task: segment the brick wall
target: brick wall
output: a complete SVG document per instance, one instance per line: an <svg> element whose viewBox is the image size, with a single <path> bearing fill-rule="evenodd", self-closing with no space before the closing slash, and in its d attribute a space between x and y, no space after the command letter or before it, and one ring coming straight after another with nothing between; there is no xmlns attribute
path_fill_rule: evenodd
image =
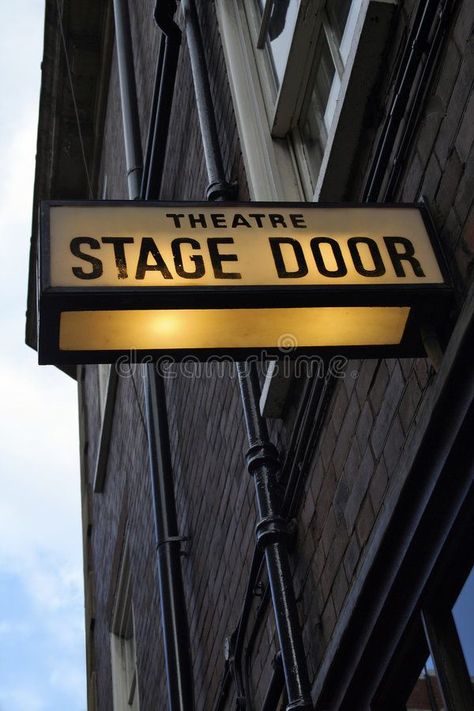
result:
<svg viewBox="0 0 474 711"><path fill-rule="evenodd" d="M314 434L314 453L303 472L296 545L292 554L294 580L311 678L315 676L369 550L383 510L394 505L403 482L400 465L436 374L426 359L352 361L346 365L345 377L335 381L322 429ZM224 669L224 640L237 626L254 548L255 511L253 485L243 462L246 448L236 375L232 372L222 377L214 369L188 365L185 373L181 367L166 383L177 504L181 533L190 537L183 563L193 659L197 709L205 711L213 707ZM118 569L125 539L129 546L132 571L140 700L145 711L166 702L146 438L143 420L143 383L139 373L119 381L105 491L101 494L91 493L100 424L96 367L86 367L83 389L87 439L86 464L90 525L87 562L94 588L92 665L97 674L98 709L111 709L109 631ZM459 301L471 282L474 249L472 91L473 66L472 3L459 1L416 129L405 171L399 182L397 198L415 202L423 193L430 203L455 279ZM186 43L183 38L162 189L163 199L204 199L207 184ZM220 136L229 179L238 180L241 200L248 194L213 3L199 2L199 12L205 39ZM157 31L151 20L152 3L134 3L132 21L135 43L143 137L148 121L157 50ZM127 197L116 64L114 59L111 74L101 175L107 175L107 197ZM264 697L271 673L271 661L277 649L270 605L264 611L251 657L251 686L257 709ZM272 438L280 448L282 461L291 454L294 435L301 424L298 411L305 383L295 382L284 418L271 424ZM417 3L405 3L397 16L390 62L394 66ZM262 601L256 588L249 631ZM362 165L353 185L362 185L367 166ZM379 87L381 100L390 96L390 84ZM226 708L234 708L232 689ZM376 125L367 134L376 138ZM388 66L387 81L394 75Z"/></svg>

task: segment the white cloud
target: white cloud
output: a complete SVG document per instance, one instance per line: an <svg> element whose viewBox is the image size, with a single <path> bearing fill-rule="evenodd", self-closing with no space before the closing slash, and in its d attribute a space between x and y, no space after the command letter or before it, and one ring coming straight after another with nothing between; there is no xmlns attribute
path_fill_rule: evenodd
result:
<svg viewBox="0 0 474 711"><path fill-rule="evenodd" d="M0 711L9 711L12 709L17 709L23 711L41 711L46 708L44 700L42 699L39 691L35 689L26 688L22 686L9 689L0 692Z"/></svg>
<svg viewBox="0 0 474 711"><path fill-rule="evenodd" d="M2 262L0 328L0 389L2 400L0 415L1 445L0 450L0 563L2 616L0 620L0 635L3 650L8 650L0 668L0 710L9 711L76 711L85 707L84 651L79 464L77 426L76 384L55 368L38 368L36 354L24 345L25 316L29 245L31 230L32 203L44 6L44 0L26 0L21 3L2 3L2 26L7 29L0 45L0 84L5 101L0 104L0 152L2 156L2 170L0 174L0 226Z"/></svg>
<svg viewBox="0 0 474 711"><path fill-rule="evenodd" d="M24 622L13 622L9 620L0 620L0 637L13 636L24 636L28 634L31 630L30 626Z"/></svg>
<svg viewBox="0 0 474 711"><path fill-rule="evenodd" d="M83 679L81 674L79 674L77 668L69 664L61 664L54 668L51 673L50 678L51 684L55 687L71 694L80 694L83 690Z"/></svg>

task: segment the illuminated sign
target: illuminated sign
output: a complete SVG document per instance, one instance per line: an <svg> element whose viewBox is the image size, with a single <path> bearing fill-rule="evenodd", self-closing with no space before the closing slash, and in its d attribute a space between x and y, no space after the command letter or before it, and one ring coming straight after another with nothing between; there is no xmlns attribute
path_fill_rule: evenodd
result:
<svg viewBox="0 0 474 711"><path fill-rule="evenodd" d="M418 206L322 206L317 204L243 203L150 203L105 201L77 203L57 202L43 203L41 225L39 358L42 363L110 362L127 352L135 356L167 354L180 358L191 352L203 357L216 353L239 357L265 349L269 353L278 353L284 335L289 333L297 351L320 352L329 349L359 356L377 352L397 355L419 353L418 322L428 320L435 304L441 314L449 288L423 212Z"/></svg>

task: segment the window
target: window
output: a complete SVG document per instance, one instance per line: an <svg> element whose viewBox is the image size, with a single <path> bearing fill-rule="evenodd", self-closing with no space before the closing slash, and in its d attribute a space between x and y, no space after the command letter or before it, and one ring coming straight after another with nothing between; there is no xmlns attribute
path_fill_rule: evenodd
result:
<svg viewBox="0 0 474 711"><path fill-rule="evenodd" d="M267 52L272 70L275 97L271 128L273 136L284 137L292 130L292 140L295 148L306 165L311 189L315 186L340 94L342 80L355 30L355 23L361 4L360 0L335 0L328 3L314 2L309 6L299 0L286 0L282 2L255 0L260 9L259 19L260 23L256 47Z"/></svg>
<svg viewBox="0 0 474 711"><path fill-rule="evenodd" d="M98 364L98 375L99 397L100 412L103 418L106 403L106 399L108 387L111 368L111 364Z"/></svg>
<svg viewBox="0 0 474 711"><path fill-rule="evenodd" d="M113 695L113 711L139 711L139 704L137 678L134 617L133 612L131 579L128 552L126 548L119 577L113 616L111 638L111 652Z"/></svg>
<svg viewBox="0 0 474 711"><path fill-rule="evenodd" d="M453 608L453 616L470 677L474 680L474 568L468 577L456 602Z"/></svg>
<svg viewBox="0 0 474 711"><path fill-rule="evenodd" d="M427 657L422 671L406 703L406 711L423 711L427 709L434 711L458 711L474 708L474 699L473 684L474 680L473 667L474 644L473 603L474 571L471 571L452 609L440 599L434 609L423 609L421 614L426 644L431 653Z"/></svg>
<svg viewBox="0 0 474 711"><path fill-rule="evenodd" d="M431 657L429 657L410 695L406 705L407 711L444 711L445 708L439 681L435 671Z"/></svg>
<svg viewBox="0 0 474 711"><path fill-rule="evenodd" d="M253 199L339 199L349 176L351 160L357 148L366 104L381 65L381 58L396 0L217 0L216 4L251 194ZM327 196L324 186L331 174L335 187Z"/></svg>
<svg viewBox="0 0 474 711"><path fill-rule="evenodd" d="M102 364L98 366L98 385L99 407L101 419L101 430L96 461L96 467L94 477L94 493L102 493L104 488L107 468L113 422L113 417L118 380L118 376L117 369L106 364Z"/></svg>
<svg viewBox="0 0 474 711"><path fill-rule="evenodd" d="M216 0L216 8L251 200L268 201L341 201L345 199L361 135L366 108L382 65L381 59L389 36L389 27L398 0ZM276 416L280 415L286 386L281 376L272 377L273 371L271 367L266 380L271 383L261 404L261 410Z"/></svg>

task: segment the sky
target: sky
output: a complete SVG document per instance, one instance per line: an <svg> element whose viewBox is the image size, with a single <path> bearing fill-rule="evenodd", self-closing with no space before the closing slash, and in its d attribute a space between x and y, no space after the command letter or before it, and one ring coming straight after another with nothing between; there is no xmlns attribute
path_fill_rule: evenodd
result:
<svg viewBox="0 0 474 711"><path fill-rule="evenodd" d="M0 0L0 17L4 30L0 47L0 154L2 158L0 177L0 239L4 268L0 282L1 318L0 381L2 406L0 416L0 711L86 711L83 614L79 464L76 383L54 367L38 366L36 353L24 345L24 333L28 262L43 31L44 0L23 0L17 3ZM473 617L460 603L455 615L473 674L474 645ZM467 587L473 588L474 582L472 574ZM470 591L462 600L473 599Z"/></svg>
<svg viewBox="0 0 474 711"><path fill-rule="evenodd" d="M24 344L25 313L40 78L43 36L44 0L24 0L20 3L0 1L0 16L3 30L0 48L0 154L2 158L0 177L0 236L4 267L0 286L1 310L0 385L1 389L0 454L0 711L86 711L83 615L79 461L76 382L52 366L37 366L37 354Z"/></svg>

